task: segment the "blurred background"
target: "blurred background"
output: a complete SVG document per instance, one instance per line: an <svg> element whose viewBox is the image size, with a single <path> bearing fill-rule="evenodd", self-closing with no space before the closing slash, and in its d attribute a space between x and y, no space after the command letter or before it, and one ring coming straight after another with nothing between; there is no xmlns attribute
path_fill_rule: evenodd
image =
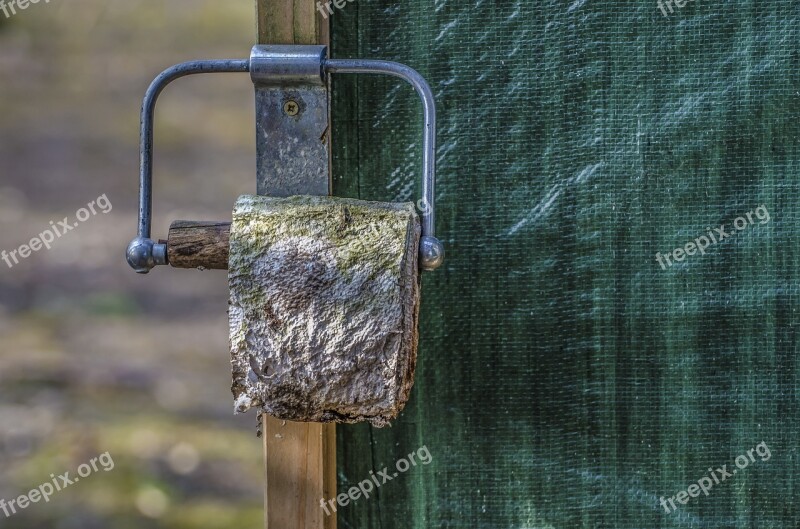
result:
<svg viewBox="0 0 800 529"><path fill-rule="evenodd" d="M145 277L134 274L124 261L124 248L135 234L138 185L138 128L141 99L153 76L174 63L197 58L246 58L254 41L253 3L192 0L53 0L32 5L9 18L0 13L0 250L12 251L104 194L113 207L107 214L99 212L45 248L11 267L0 260L0 499L11 500L68 471L74 477L79 466L108 451L115 468L97 473L7 518L0 510L0 528L156 528L187 529L260 526L262 522L262 459L254 415L233 416L227 338L227 286L224 272L177 271L161 267ZM236 196L255 191L253 91L246 75L231 74L183 79L166 90L157 111L153 238L165 237L170 221L178 219L228 220Z"/></svg>

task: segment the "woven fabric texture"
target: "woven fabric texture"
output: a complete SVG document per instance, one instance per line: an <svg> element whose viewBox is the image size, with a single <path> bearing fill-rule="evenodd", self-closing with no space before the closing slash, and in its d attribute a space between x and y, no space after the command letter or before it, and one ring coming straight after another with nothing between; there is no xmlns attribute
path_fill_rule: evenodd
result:
<svg viewBox="0 0 800 529"><path fill-rule="evenodd" d="M799 373L800 178L800 3L790 0L666 2L653 1L355 1L331 14L334 56L393 59L415 67L428 78L436 94L439 113L438 232L449 252L443 269L424 275L418 376L410 404L391 429L344 425L338 429L339 491L344 492L387 467L390 480L338 510L339 527L361 529L800 528ZM415 201L420 193L421 108L412 89L393 79L340 76L334 84L335 194L370 200ZM395 463L425 446L433 460L399 473Z"/></svg>

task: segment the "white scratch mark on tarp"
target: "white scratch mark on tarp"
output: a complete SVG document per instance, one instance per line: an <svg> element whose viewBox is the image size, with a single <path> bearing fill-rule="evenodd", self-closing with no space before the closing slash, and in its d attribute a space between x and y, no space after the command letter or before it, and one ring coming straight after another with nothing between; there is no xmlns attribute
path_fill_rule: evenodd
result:
<svg viewBox="0 0 800 529"><path fill-rule="evenodd" d="M598 169L604 166L604 162L601 162L593 165L590 165L585 168L575 177L574 182L579 184L584 182L591 178Z"/></svg>
<svg viewBox="0 0 800 529"><path fill-rule="evenodd" d="M435 41L439 41L448 33L458 25L458 19L457 19L444 26L439 34L435 39Z"/></svg>
<svg viewBox="0 0 800 529"><path fill-rule="evenodd" d="M393 179L389 182L388 187L393 187L398 185L405 180L406 175L403 173L403 169L400 167L396 167L390 176Z"/></svg>
<svg viewBox="0 0 800 529"><path fill-rule="evenodd" d="M517 2L514 6L515 9L513 13L507 17L507 20L511 20L516 18L520 15L521 11L521 3Z"/></svg>
<svg viewBox="0 0 800 529"><path fill-rule="evenodd" d="M549 211L549 209L562 192L562 184L558 183L550 189L546 197L531 210L527 216L515 225L508 231L507 236L512 235L526 225L532 222L536 222L540 217Z"/></svg>
<svg viewBox="0 0 800 529"><path fill-rule="evenodd" d="M567 11L568 13L580 8L581 7L588 1L586 0L577 0L569 7Z"/></svg>
<svg viewBox="0 0 800 529"><path fill-rule="evenodd" d="M569 186L575 184L582 184L590 180L605 164L603 161L595 164L591 164L587 166L578 174L562 183L558 183L554 185L543 199L533 208L529 212L525 217L516 224L510 228L506 235L509 236L514 234L527 225L535 222L550 210L556 199L560 196L564 186Z"/></svg>

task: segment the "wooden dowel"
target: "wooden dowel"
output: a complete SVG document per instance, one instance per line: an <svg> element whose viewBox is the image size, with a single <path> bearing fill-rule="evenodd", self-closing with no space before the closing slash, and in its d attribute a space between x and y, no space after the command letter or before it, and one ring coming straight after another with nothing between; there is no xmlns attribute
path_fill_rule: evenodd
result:
<svg viewBox="0 0 800 529"><path fill-rule="evenodd" d="M201 221L175 221L170 225L167 247L168 262L172 267L188 269L209 269L226 270L228 266L231 222Z"/></svg>

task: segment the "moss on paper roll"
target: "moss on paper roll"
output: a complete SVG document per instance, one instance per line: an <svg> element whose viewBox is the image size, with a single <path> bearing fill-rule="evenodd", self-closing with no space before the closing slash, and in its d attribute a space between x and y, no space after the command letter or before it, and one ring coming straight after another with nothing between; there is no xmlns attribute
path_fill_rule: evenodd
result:
<svg viewBox="0 0 800 529"><path fill-rule="evenodd" d="M386 204L331 197L284 197L242 196L236 203L231 231L229 270L230 296L230 336L235 404L238 413L257 406L277 418L295 421L326 422L368 422L383 427L403 409L412 385L416 360L419 281L417 254L420 234L419 219L412 204Z"/></svg>

